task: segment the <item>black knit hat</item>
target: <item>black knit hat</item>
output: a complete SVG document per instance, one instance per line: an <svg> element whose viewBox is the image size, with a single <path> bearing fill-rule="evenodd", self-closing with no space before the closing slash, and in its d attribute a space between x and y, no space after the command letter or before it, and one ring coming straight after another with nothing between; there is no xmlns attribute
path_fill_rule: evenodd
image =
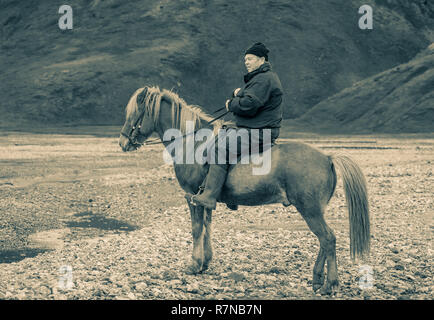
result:
<svg viewBox="0 0 434 320"><path fill-rule="evenodd" d="M251 54L255 55L259 57L265 57L265 60L268 61L268 55L269 51L262 42L258 42L256 43L246 50L245 55L247 54Z"/></svg>

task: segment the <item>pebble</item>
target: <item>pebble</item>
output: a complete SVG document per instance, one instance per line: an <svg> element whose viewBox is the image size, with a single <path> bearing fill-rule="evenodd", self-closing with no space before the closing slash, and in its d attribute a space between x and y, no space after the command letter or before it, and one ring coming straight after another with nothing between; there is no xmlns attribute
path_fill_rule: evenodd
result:
<svg viewBox="0 0 434 320"><path fill-rule="evenodd" d="M138 282L140 283L136 283L135 286L136 290L140 292L142 292L148 289L148 285L144 282Z"/></svg>
<svg viewBox="0 0 434 320"><path fill-rule="evenodd" d="M21 292L17 294L16 297L18 300L25 300L27 297L25 292Z"/></svg>
<svg viewBox="0 0 434 320"><path fill-rule="evenodd" d="M44 296L47 296L51 294L52 292L53 291L49 288L45 286L41 286L38 291L38 293L39 293Z"/></svg>
<svg viewBox="0 0 434 320"><path fill-rule="evenodd" d="M145 227L142 231L117 235L112 238L86 244L86 240L74 241L63 251L54 255L48 253L44 259L36 258L27 259L23 262L1 266L0 272L7 271L10 284L15 276L17 280L15 287L7 288L4 281L0 282L0 299L27 299L43 297L51 299L94 299L94 285L103 279L114 283L103 287L101 299L135 299L139 298L188 299L196 297L203 298L200 294L210 292L207 298L218 299L234 299L249 295L268 298L280 290L281 282L285 281L285 296L301 298L312 295L311 274L318 248L317 240L311 233L295 236L292 243L281 244L280 234L252 229L247 232L231 233L229 237L224 232L219 215L215 215L215 239L213 243L216 249L216 256L208 271L203 274L189 277L183 274L180 266L182 257L190 256L192 243L191 238L191 227L188 210L185 205L181 207L166 209L160 214L153 209L149 217L151 221L155 217L154 225ZM375 271L375 281L387 284L357 294L358 282L353 280L358 276L357 269L353 269L347 264L348 246L344 241L337 242L338 258L343 262L337 269L346 285L344 293L338 293L337 298L375 299L394 298L402 299L431 298L433 287L427 286L432 276L431 269L422 267L429 263L422 245L427 243L416 240L412 249L406 250L404 245L412 242L403 237L399 242L393 240L394 235L387 239L384 228L378 227L377 248L378 267ZM80 290L75 289L60 295L56 288L57 284L51 289L40 282L37 276L44 280L45 275L35 273L31 270L52 269L42 261L59 256L66 261L65 254L72 258L70 264L74 266L74 281L81 279ZM248 217L255 211L241 208L247 216L245 223L257 223L257 218ZM283 248L289 249L289 254L284 256L290 261L285 270L285 260L277 252ZM390 223L390 230L396 232L399 221ZM223 218L233 224L236 219L228 215ZM36 282L29 282L25 276L30 274ZM406 290L411 286L418 288L416 293ZM261 209L256 213L263 217L267 212ZM184 285L180 279L188 279L189 285ZM162 226L166 227L164 237L160 232ZM93 204L100 203L99 198L94 198ZM52 277L57 279L57 266ZM293 214L290 219L302 219ZM424 239L414 234L412 239ZM142 264L139 269L131 264ZM261 244L261 249L255 248L256 244ZM335 233L341 234L339 229L335 228ZM113 202L112 207L118 208L117 204ZM174 290L177 286L183 290ZM178 217L181 212L185 217ZM240 264L234 263L235 258ZM377 208L385 209L383 205Z"/></svg>
<svg viewBox="0 0 434 320"><path fill-rule="evenodd" d="M387 266L385 267L391 268L395 266L395 263L391 260L386 260L385 265Z"/></svg>
<svg viewBox="0 0 434 320"><path fill-rule="evenodd" d="M169 284L173 287L176 287L182 285L182 281L180 280L175 279L170 281L169 280Z"/></svg>
<svg viewBox="0 0 434 320"><path fill-rule="evenodd" d="M391 260L396 263L400 261L400 258L395 256L390 258L392 259Z"/></svg>
<svg viewBox="0 0 434 320"><path fill-rule="evenodd" d="M187 292L194 293L198 293L199 291L199 284L197 283L192 283L194 284L189 284L186 289Z"/></svg>
<svg viewBox="0 0 434 320"><path fill-rule="evenodd" d="M153 288L152 291L152 292L155 297L161 294L162 292L161 290L157 288Z"/></svg>
<svg viewBox="0 0 434 320"><path fill-rule="evenodd" d="M414 281L416 280L415 277L411 276L413 275L407 274L406 276L409 280Z"/></svg>
<svg viewBox="0 0 434 320"><path fill-rule="evenodd" d="M236 281L236 282L245 280L245 276L241 273L237 272L233 272L229 274L228 277L229 278Z"/></svg>

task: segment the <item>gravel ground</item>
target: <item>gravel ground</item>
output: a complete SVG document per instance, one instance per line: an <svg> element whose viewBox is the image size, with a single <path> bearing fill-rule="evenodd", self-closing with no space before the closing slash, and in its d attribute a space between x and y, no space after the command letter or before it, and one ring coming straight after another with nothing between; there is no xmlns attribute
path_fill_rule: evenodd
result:
<svg viewBox="0 0 434 320"><path fill-rule="evenodd" d="M192 248L191 225L188 209L171 167L162 161L161 146L147 146L133 153L121 153L116 138L84 136L23 135L9 134L0 137L0 299L433 299L433 199L434 181L431 162L434 157L434 139L400 139L368 137L330 137L307 141L329 153L345 152L358 162L367 177L371 209L372 251L368 261L353 264L349 257L348 216L340 180L326 214L326 219L336 235L340 292L334 297L315 295L311 289L312 270L319 247L318 241L294 208L275 205L256 207L240 207L238 211L230 211L220 203L213 217L213 237L214 259L207 271L199 275L187 275L185 269L190 260ZM361 289L359 282L363 274L360 268L363 264L373 269L371 289Z"/></svg>

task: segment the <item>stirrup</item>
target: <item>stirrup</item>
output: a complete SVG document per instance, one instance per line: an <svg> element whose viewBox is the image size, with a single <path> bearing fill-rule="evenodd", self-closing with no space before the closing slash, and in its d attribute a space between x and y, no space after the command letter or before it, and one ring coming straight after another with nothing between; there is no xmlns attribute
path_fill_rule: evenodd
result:
<svg viewBox="0 0 434 320"><path fill-rule="evenodd" d="M191 194L187 193L186 196L186 198L190 204L194 206L198 206L198 205L194 200L194 198L198 195L202 194L205 189L205 187L206 186L203 185L199 186L197 194Z"/></svg>
<svg viewBox="0 0 434 320"><path fill-rule="evenodd" d="M186 192L185 197L189 204L191 204L193 206L199 206L199 204L194 201L194 197L198 195L199 194L195 194L187 193Z"/></svg>

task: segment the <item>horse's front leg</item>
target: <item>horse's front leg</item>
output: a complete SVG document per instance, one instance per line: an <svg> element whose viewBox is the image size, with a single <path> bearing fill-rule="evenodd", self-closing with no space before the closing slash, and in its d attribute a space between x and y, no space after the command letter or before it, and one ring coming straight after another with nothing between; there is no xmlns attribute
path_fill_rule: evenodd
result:
<svg viewBox="0 0 434 320"><path fill-rule="evenodd" d="M195 274L201 272L203 269L205 257L204 248L204 240L206 232L204 214L204 208L199 206L193 206L189 203L188 203L190 211L192 226L193 245L192 262L190 266L188 267L187 272Z"/></svg>
<svg viewBox="0 0 434 320"><path fill-rule="evenodd" d="M204 244L204 261L202 270L206 270L208 267L212 259L213 253L212 249L211 236L212 214L212 209L206 209L205 213L204 222L205 227Z"/></svg>

